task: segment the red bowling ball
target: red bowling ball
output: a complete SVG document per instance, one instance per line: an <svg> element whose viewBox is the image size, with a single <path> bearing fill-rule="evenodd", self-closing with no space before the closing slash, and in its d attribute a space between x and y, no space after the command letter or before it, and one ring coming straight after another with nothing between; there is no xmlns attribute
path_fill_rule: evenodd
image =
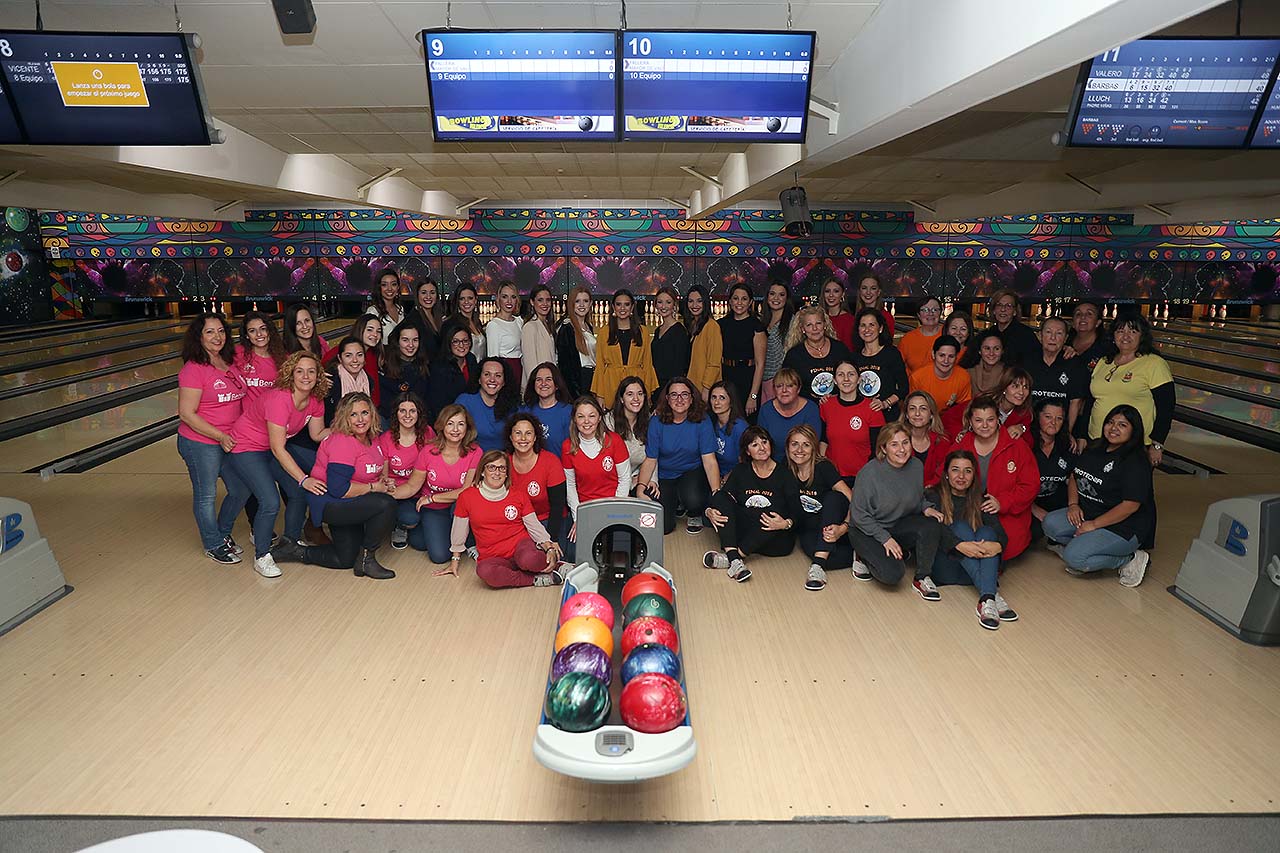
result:
<svg viewBox="0 0 1280 853"><path fill-rule="evenodd" d="M669 647L672 652L679 653L679 642L674 626L666 620L653 616L645 616L634 619L623 631L621 641L622 654L624 658L637 646L650 643L657 643Z"/></svg>
<svg viewBox="0 0 1280 853"><path fill-rule="evenodd" d="M648 593L655 593L674 605L674 591L670 584L660 576L651 572L642 572L633 576L624 584L621 595L621 602L624 607L637 595Z"/></svg>
<svg viewBox="0 0 1280 853"><path fill-rule="evenodd" d="M566 621L577 616L591 616L599 619L612 628L614 624L614 615L613 608L605 597L597 593L591 592L582 592L574 595L564 602L559 613L558 625L563 626Z"/></svg>
<svg viewBox="0 0 1280 853"><path fill-rule="evenodd" d="M680 725L687 715L687 699L681 686L674 678L662 673L644 673L634 678L623 688L619 702L619 709L623 722L633 730L645 733L661 733L669 731Z"/></svg>

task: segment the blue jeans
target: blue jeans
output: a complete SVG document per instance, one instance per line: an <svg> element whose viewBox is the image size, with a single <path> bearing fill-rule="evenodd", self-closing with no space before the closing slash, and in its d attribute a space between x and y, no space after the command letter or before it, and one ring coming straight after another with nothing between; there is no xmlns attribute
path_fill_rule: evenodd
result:
<svg viewBox="0 0 1280 853"><path fill-rule="evenodd" d="M397 500L397 509L396 522L397 526L403 527L409 529L416 527L420 522L419 512L416 508L416 503L419 497L415 496L410 498L402 499Z"/></svg>
<svg viewBox="0 0 1280 853"><path fill-rule="evenodd" d="M1001 560L999 555L986 558L975 558L939 551L933 565L932 578L937 585L972 585L977 587L980 596L994 596L997 590L999 568ZM985 525L981 526L975 531L966 521L955 521L950 526L951 531L962 541L997 541L996 531Z"/></svg>
<svg viewBox="0 0 1280 853"><path fill-rule="evenodd" d="M450 562L451 557L450 544L453 519L452 507L445 509L424 508L418 513L419 524L409 531L409 544L417 550L427 552L430 560L434 563L442 564Z"/></svg>
<svg viewBox="0 0 1280 853"><path fill-rule="evenodd" d="M1129 561L1140 545L1136 536L1124 538L1107 528L1098 529L1077 535L1075 526L1067 519L1068 509L1064 508L1048 513L1043 522L1044 531L1049 540L1066 545L1062 555L1068 567L1083 572L1091 572L1117 569Z"/></svg>
<svg viewBox="0 0 1280 853"><path fill-rule="evenodd" d="M264 451L248 451L228 454L225 466L235 474L237 485L228 484L227 502L232 503L237 514L251 495L257 499L258 508L253 520L253 530L256 556L261 557L268 553L274 536L274 524L280 509L280 493L284 494L287 501L285 513L285 536L295 541L301 538L307 510L304 491L283 468L270 450Z"/></svg>
<svg viewBox="0 0 1280 853"><path fill-rule="evenodd" d="M231 535L236 517L242 507L229 506L230 501L224 500L221 511L216 511L217 481L220 475L228 487L228 493L241 486L236 475L224 466L225 453L220 445L200 442L178 435L178 450L187 466L193 489L193 512L205 551L216 549L222 545L224 538Z"/></svg>

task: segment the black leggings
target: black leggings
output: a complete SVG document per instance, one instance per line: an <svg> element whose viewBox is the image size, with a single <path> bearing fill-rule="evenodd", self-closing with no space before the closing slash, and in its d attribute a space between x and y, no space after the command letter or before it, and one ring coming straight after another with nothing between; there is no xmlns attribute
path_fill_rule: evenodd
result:
<svg viewBox="0 0 1280 853"><path fill-rule="evenodd" d="M367 493L358 497L331 502L325 507L323 521L329 525L332 541L332 545L310 546L305 549L305 562L336 569L349 569L354 567L361 548L375 550L388 535L394 526L397 512L397 502L391 495L383 493Z"/></svg>
<svg viewBox="0 0 1280 853"><path fill-rule="evenodd" d="M761 528L756 520L757 513L746 510L722 491L712 497L709 505L727 516L727 522L718 532L723 551L736 548L745 555L755 555L777 557L789 555L795 547L795 529L769 531Z"/></svg>
<svg viewBox="0 0 1280 853"><path fill-rule="evenodd" d="M813 514L805 512L802 519L797 519L798 541L803 552L812 560L818 552L828 552L827 565L828 569L845 569L852 565L854 553L848 537L844 535L834 542L826 542L823 538L823 528L829 525L841 524L848 521L849 501L841 492L832 490L823 497L821 512Z"/></svg>
<svg viewBox="0 0 1280 853"><path fill-rule="evenodd" d="M929 577L941 540L943 526L940 522L922 515L909 515L888 526L889 532L903 550L914 549L916 562L915 579ZM903 560L889 556L880 542L860 530L854 524L850 531L850 540L858 556L867 566L876 581L889 585L896 585L905 574L905 564Z"/></svg>
<svg viewBox="0 0 1280 853"><path fill-rule="evenodd" d="M710 498L710 489L704 469L700 465L675 478L659 479L660 501L663 508L664 522L664 533L671 533L675 530L677 502L682 504L689 516L695 517L704 513Z"/></svg>

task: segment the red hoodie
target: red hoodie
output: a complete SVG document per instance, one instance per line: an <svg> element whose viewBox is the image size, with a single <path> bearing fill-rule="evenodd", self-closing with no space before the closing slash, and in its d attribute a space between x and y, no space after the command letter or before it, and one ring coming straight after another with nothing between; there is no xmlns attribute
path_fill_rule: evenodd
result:
<svg viewBox="0 0 1280 853"><path fill-rule="evenodd" d="M996 498L1000 505L998 516L1008 537L1008 544L1002 556L1006 562L1020 554L1030 545L1031 507L1040 490L1040 474L1034 455L1025 440L1011 438L1002 427L997 434L997 444L992 452L988 470L985 492ZM975 449L975 435L966 431L950 449L964 449L978 455Z"/></svg>

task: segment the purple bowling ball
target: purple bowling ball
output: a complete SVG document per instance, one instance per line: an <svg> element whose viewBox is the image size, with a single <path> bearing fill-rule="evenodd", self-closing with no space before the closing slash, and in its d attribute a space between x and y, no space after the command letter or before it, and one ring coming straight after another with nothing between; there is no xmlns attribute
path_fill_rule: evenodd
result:
<svg viewBox="0 0 1280 853"><path fill-rule="evenodd" d="M555 683L565 674L571 672L582 672L593 676L608 685L611 681L611 661L609 656L599 647L589 643L577 642L566 646L557 653L553 661L550 682Z"/></svg>

